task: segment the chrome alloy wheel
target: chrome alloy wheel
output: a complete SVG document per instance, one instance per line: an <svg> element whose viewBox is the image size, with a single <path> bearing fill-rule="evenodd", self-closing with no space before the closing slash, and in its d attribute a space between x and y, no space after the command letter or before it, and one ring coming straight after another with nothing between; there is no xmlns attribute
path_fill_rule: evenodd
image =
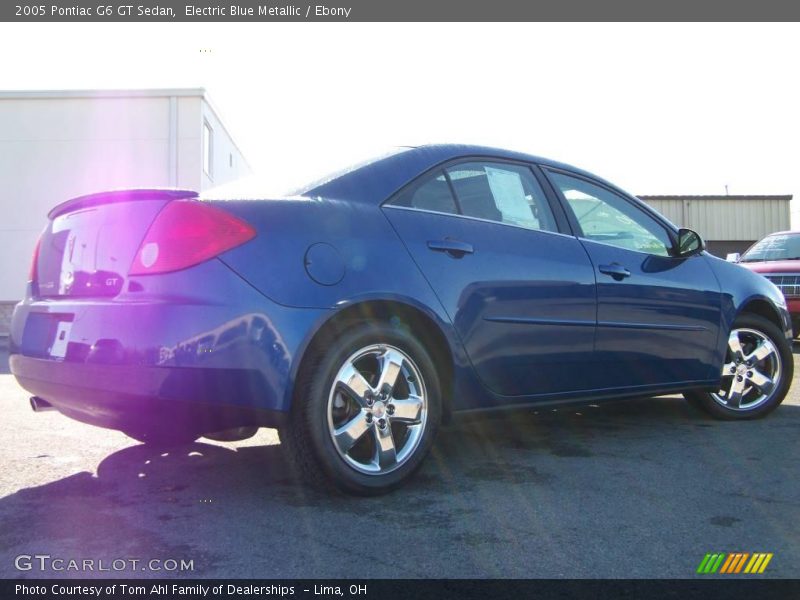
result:
<svg viewBox="0 0 800 600"><path fill-rule="evenodd" d="M337 373L329 394L327 409L328 429L335 448L340 456L350 467L364 474L383 475L398 468L411 457L421 441L426 424L428 408L424 381L418 368L407 354L398 348L383 343L365 347L351 355Z"/></svg>
<svg viewBox="0 0 800 600"><path fill-rule="evenodd" d="M760 406L769 400L779 385L782 373L781 356L774 343L760 331L748 328L739 328L732 331L729 337L726 361L722 371L722 385L719 392L711 394L712 398L721 405L729 409L740 411L748 411Z"/></svg>

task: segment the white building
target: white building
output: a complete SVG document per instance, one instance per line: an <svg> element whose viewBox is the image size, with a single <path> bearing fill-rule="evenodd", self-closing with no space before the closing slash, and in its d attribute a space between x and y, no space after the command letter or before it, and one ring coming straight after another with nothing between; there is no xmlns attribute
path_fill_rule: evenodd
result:
<svg viewBox="0 0 800 600"><path fill-rule="evenodd" d="M201 191L248 174L249 167L203 89L167 89L163 90L0 91L0 241L3 251L0 255L0 335L6 334L13 304L23 298L32 252L37 238L45 224L49 208L71 197L104 190L134 187L175 187Z"/></svg>

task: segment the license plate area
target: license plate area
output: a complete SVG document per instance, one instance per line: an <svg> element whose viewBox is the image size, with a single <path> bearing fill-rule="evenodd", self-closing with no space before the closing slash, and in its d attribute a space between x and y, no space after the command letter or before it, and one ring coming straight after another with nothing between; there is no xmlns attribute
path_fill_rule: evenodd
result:
<svg viewBox="0 0 800 600"><path fill-rule="evenodd" d="M65 358L71 329L74 319L74 315L66 313L29 313L23 332L21 347L22 353L28 356L42 358Z"/></svg>
<svg viewBox="0 0 800 600"><path fill-rule="evenodd" d="M49 352L50 356L63 359L66 355L67 348L69 341L69 336L72 325L72 322L68 321L61 321L57 323L55 335Z"/></svg>

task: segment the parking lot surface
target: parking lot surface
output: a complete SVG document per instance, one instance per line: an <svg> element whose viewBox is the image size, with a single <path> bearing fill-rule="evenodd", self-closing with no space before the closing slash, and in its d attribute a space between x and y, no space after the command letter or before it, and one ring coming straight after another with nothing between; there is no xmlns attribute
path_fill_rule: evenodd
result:
<svg viewBox="0 0 800 600"><path fill-rule="evenodd" d="M53 413L33 414L27 396L8 372L7 355L0 337L0 432L0 577L83 577L434 578L691 577L707 552L774 552L764 577L800 577L800 485L799 481L800 387L797 380L783 406L765 420L737 423L712 421L677 397L630 401L593 406L508 412L487 416L461 417L444 429L420 473L409 485L385 497L365 499L316 492L300 484L287 466L275 432L268 429L241 443L218 443L204 440L174 452L153 451L117 432L90 427ZM104 561L106 568L115 560L192 561L192 571L159 571L127 562L123 571L38 570L18 571L14 562L19 555L49 555L52 559Z"/></svg>

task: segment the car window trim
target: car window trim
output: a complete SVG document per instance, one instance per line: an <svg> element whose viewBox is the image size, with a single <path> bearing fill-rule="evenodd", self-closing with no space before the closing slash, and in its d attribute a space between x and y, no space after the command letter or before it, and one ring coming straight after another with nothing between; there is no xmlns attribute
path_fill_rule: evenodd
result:
<svg viewBox="0 0 800 600"><path fill-rule="evenodd" d="M557 196L565 211L567 211L569 222L579 239L620 248L610 243L587 238L564 194L550 177L549 173L556 173L582 180L605 190L620 198L634 208L642 211L664 229L672 245L668 250L668 256L673 257L677 243L677 230L652 208L640 201L633 200L628 194L592 177L566 169L554 167L547 165L539 165L547 178L549 185ZM636 250L630 250L638 253L653 256L653 254Z"/></svg>
<svg viewBox="0 0 800 600"><path fill-rule="evenodd" d="M574 227L562 202L540 165L532 163L531 167L533 172L545 194L550 205L551 211L556 219L560 231L566 231L574 237L578 237L578 230Z"/></svg>
<svg viewBox="0 0 800 600"><path fill-rule="evenodd" d="M574 239L578 237L571 233L564 233L560 231L553 231L542 229L534 229L529 227L487 219L462 214L450 213L413 207L385 204L380 208L431 214L455 218L464 219L501 226L517 228L529 232L555 235Z"/></svg>
<svg viewBox="0 0 800 600"><path fill-rule="evenodd" d="M446 167L442 167L441 170L444 176L446 181L452 197L454 201L457 212L456 214L460 215L464 214L463 208L459 197L456 191L449 173Z"/></svg>
<svg viewBox="0 0 800 600"><path fill-rule="evenodd" d="M431 167L412 179L390 195L387 199L380 203L380 207L402 208L437 214L447 214L481 221L513 226L532 231L541 231L576 237L576 232L569 221L557 196L549 192L548 187L537 174L539 167L535 162L531 162L484 155L468 155L450 159L441 162ZM502 164L508 164L528 169L544 194L544 198L553 216L558 231L551 231L526 227L464 215L446 169L461 164L465 164L471 162L484 162ZM421 182L432 174L439 170L444 172L446 178L459 213L443 213L436 211L391 205L392 201L414 185Z"/></svg>

